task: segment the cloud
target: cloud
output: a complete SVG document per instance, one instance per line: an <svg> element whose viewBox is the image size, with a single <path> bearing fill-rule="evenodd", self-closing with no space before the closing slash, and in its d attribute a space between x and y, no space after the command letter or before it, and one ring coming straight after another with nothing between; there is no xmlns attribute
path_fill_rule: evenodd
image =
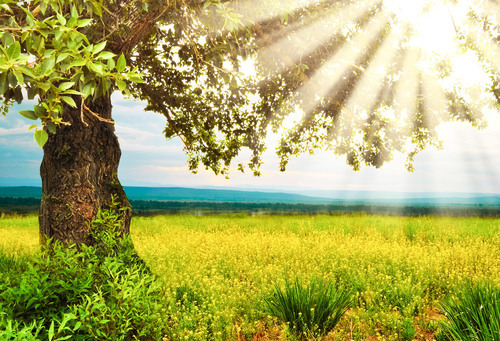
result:
<svg viewBox="0 0 500 341"><path fill-rule="evenodd" d="M8 128L4 128L0 127L0 136L4 136L21 135L32 135L33 133L28 131L29 126L28 125L24 125L20 127Z"/></svg>

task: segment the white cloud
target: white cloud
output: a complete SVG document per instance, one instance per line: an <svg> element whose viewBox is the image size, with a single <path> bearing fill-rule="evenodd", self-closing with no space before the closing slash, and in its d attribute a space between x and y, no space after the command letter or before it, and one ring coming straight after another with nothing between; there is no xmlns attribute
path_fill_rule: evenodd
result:
<svg viewBox="0 0 500 341"><path fill-rule="evenodd" d="M33 133L28 131L29 126L27 125L22 125L24 126L9 128L4 128L0 127L0 136L4 136L21 135L32 135Z"/></svg>

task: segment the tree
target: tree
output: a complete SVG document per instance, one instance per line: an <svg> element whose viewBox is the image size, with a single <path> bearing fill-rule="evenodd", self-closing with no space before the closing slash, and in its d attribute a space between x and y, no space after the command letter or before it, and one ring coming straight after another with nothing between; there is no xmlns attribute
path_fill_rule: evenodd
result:
<svg viewBox="0 0 500 341"><path fill-rule="evenodd" d="M451 75L449 55L432 57L432 67L415 67L414 62L430 59L428 51L411 43L417 26L400 19L390 5L370 0L277 1L165 0L40 0L26 1L0 0L0 94L3 100L2 113L6 114L10 106L27 98L36 100L33 110L21 111L21 115L41 122L33 127L36 140L44 150L41 172L43 195L40 211L40 230L42 238L50 237L65 242L92 243L88 227L100 209L110 206L113 200L121 205L123 231L128 233L131 215L127 199L117 177L120 152L111 114L111 93L116 90L147 102L147 108L165 116L168 122L164 132L167 139L178 135L184 143L190 169L195 172L199 165L225 175L243 148L251 151L248 164L238 163L239 171L248 168L258 176L267 135L280 133L283 124L294 123L283 135L276 149L284 171L291 156L325 147L345 157L355 170L363 164L379 167L398 151L407 153L410 170L414 154L430 145L440 145L435 128L442 120L459 119L481 126L480 102L457 82L445 89L439 81ZM495 59L478 40L472 41L465 25L455 28L462 49L476 51L490 81L486 86L498 101L500 93ZM469 21L482 24L487 38L498 38L498 24L475 8L470 8ZM242 64L253 61L255 73L242 72Z"/></svg>

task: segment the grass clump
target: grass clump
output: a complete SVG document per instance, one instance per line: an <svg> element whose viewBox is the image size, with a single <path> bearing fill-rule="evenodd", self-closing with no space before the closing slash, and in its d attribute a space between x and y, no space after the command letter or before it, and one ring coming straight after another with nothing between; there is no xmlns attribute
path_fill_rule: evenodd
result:
<svg viewBox="0 0 500 341"><path fill-rule="evenodd" d="M313 278L307 286L302 286L297 277L294 282L285 281L285 286L283 291L279 286L275 286L273 294L265 300L270 314L287 323L292 333L301 338L306 338L322 336L327 334L334 328L351 305L351 293L346 291L337 290L333 284L327 284L318 278Z"/></svg>
<svg viewBox="0 0 500 341"><path fill-rule="evenodd" d="M0 333L2 340L117 340L152 339L157 340L162 338L160 314L162 308L160 283L136 254L129 236L119 236L119 216L114 210L101 212L93 225L93 235L96 244L90 246L82 245L79 250L75 247L53 243L43 252L32 260L16 266L15 272L11 272L0 266L3 273L0 279ZM6 257L1 257L0 261L6 264L10 262Z"/></svg>
<svg viewBox="0 0 500 341"><path fill-rule="evenodd" d="M484 341L496 341L500 340L500 288L491 285L487 283L473 285L469 283L460 290L455 298L449 298L442 303L441 307L448 319L443 325L443 331L440 337L441 340Z"/></svg>

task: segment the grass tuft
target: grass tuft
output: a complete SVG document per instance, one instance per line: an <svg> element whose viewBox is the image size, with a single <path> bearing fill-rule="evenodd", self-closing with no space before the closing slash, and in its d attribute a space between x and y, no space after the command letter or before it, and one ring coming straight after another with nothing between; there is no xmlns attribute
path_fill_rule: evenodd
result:
<svg viewBox="0 0 500 341"><path fill-rule="evenodd" d="M448 340L477 341L496 341L500 340L500 288L494 287L490 284L478 284L474 286L469 283L462 288L455 298L449 298L442 303L442 308L448 318L448 322L443 323L443 332L442 339Z"/></svg>
<svg viewBox="0 0 500 341"><path fill-rule="evenodd" d="M336 290L333 284L326 284L320 279L313 278L308 286L302 286L297 278L293 283L286 281L284 291L279 286L275 286L273 294L265 301L268 307L270 314L287 323L292 333L296 335L300 338L316 337L325 335L329 332L336 326L340 319L351 305L351 293L346 291Z"/></svg>

